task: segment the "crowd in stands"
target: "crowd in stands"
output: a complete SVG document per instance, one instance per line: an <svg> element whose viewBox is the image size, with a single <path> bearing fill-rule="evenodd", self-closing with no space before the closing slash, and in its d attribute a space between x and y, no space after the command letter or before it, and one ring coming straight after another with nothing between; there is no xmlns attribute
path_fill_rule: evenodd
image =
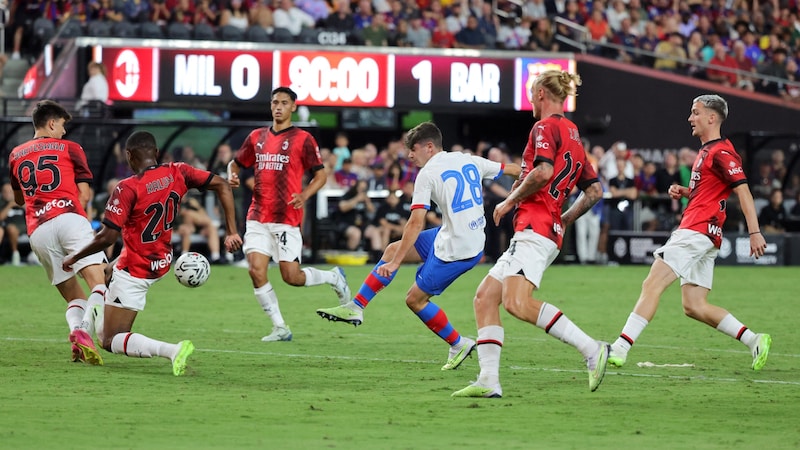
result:
<svg viewBox="0 0 800 450"><path fill-rule="evenodd" d="M324 30L346 33L353 37L347 42L373 46L394 46L552 51L574 51L579 49L556 39L558 34L577 42L586 42L581 29L564 24L562 19L585 28L591 43L589 51L614 59L705 79L724 85L771 94L800 102L800 87L772 79L762 80L746 74L759 74L790 81L798 80L798 64L800 60L800 10L796 0L492 0L237 0L12 0L7 28L13 42L12 58L19 58L25 50L23 42L35 42L33 30L35 19L43 18L57 26L69 22L75 22L92 35L92 22L127 23L141 27L142 34L154 24L167 36L175 23L190 29L238 30L242 33L221 33L210 37L247 39L253 36L247 30L262 29L271 34L285 34L296 39L306 30ZM609 42L617 47L596 45Z"/></svg>
<svg viewBox="0 0 800 450"><path fill-rule="evenodd" d="M305 238L306 243L319 242L327 249L368 251L373 259L379 256L388 243L398 239L410 213L413 185L418 169L407 157L402 135L378 145L370 143L352 148L347 134L339 133L332 142L320 142L327 183L323 189L328 197L328 228L320 226L321 239ZM607 243L609 231L670 231L677 225L685 203L670 199L667 193L671 184L688 185L696 151L687 147L654 155L644 155L628 148L622 140L607 148L586 142L585 146L589 161L593 164L604 186L605 198L575 224L574 239L578 260L583 263L607 263ZM795 167L787 177L786 156L790 151L776 149L759 153L754 169L749 169L751 190L754 196L763 230L768 234L800 230L800 167ZM222 226L220 211L213 198L192 190L186 197L174 238L176 255L188 250L200 243L212 262L221 264L233 262L220 253L219 230ZM25 236L24 210L14 204L10 183L4 183L0 200L0 262L21 264L18 239ZM497 227L490 218L494 205L506 197L511 188L511 179L502 178L483 184L487 221L486 261L495 261L506 248L513 233L511 215ZM226 167L235 152L228 143L217 146L205 159L190 146L180 145L161 155L161 162L182 161L227 177ZM519 162L519 155L502 144L479 141L474 147L456 144L447 150L473 153L500 162ZM106 199L118 180L131 174L119 150L117 165L104 190L97 192L88 212L99 229ZM252 197L253 170L242 170L242 187L234 190L238 223L242 225ZM729 202L726 232L741 231L744 219L734 198ZM428 227L441 224L441 212L433 210L428 213ZM311 220L307 211L306 221Z"/></svg>

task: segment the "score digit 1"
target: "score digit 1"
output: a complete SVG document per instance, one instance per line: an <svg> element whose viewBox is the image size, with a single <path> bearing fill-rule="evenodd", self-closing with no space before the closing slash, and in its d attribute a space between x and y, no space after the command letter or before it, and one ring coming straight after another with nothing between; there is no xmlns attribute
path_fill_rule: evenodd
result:
<svg viewBox="0 0 800 450"><path fill-rule="evenodd" d="M430 60L422 60L413 66L411 72L413 78L419 81L418 99L421 104L428 104L431 102L432 90L432 64Z"/></svg>

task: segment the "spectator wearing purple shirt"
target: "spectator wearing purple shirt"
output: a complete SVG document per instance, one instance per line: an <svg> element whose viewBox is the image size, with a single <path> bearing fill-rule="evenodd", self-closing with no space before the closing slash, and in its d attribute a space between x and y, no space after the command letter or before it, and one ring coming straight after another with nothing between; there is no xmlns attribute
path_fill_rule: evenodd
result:
<svg viewBox="0 0 800 450"><path fill-rule="evenodd" d="M370 0L360 0L358 4L358 12L354 15L354 19L355 29L360 30L369 27L371 23L373 14L372 7Z"/></svg>
<svg viewBox="0 0 800 450"><path fill-rule="evenodd" d="M329 15L329 11L327 3L323 0L295 0L295 6L308 14L318 23L326 20Z"/></svg>

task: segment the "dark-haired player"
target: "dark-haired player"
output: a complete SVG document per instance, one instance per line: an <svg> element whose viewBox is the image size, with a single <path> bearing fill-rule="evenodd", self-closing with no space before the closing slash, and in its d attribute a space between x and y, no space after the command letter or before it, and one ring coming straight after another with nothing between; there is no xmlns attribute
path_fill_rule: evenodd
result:
<svg viewBox="0 0 800 450"><path fill-rule="evenodd" d="M70 329L69 339L72 344L72 361L84 360L92 364L102 364L102 359L95 347L90 334L93 328L93 306L102 304L105 291L104 269L106 261L103 253L86 254L84 259L75 262L75 272L61 270L61 262L66 255L79 249L92 240L94 233L84 208L92 196L91 184L93 179L82 146L62 138L66 133L65 125L72 117L60 104L49 99L37 103L31 114L35 131L33 139L14 148L8 157L15 202L21 206L25 204L27 230L30 236L30 244L52 283L67 302L66 319ZM74 272L82 276L92 291L88 299Z"/></svg>
<svg viewBox="0 0 800 450"><path fill-rule="evenodd" d="M270 258L278 262L283 280L293 286L314 286L329 283L342 303L349 302L350 292L343 271L337 267L328 272L309 267L300 269L303 244L300 228L305 202L327 183L317 143L311 134L293 125L292 114L296 109L297 94L288 87L278 87L272 91L271 104L272 126L259 128L251 132L228 166L230 186L236 187L240 185L239 168L253 168L255 173L252 202L247 215L243 249L246 256L256 299L273 323L272 332L261 339L265 342L291 341L292 334L279 309L278 300L267 273ZM314 176L303 189L303 174L310 170Z"/></svg>
<svg viewBox="0 0 800 450"><path fill-rule="evenodd" d="M241 247L241 239L237 232L232 191L224 179L207 171L194 168L184 163L157 164L158 151L154 135L141 131L132 134L126 141L125 152L134 175L119 182L107 201L102 229L89 244L63 261L63 270L67 271L84 256L103 250L117 241L121 233L124 247L114 266L105 303L103 329L99 333L103 348L111 352L128 356L146 358L157 356L171 359L174 376L184 374L187 359L194 349L192 342L187 340L174 344L158 341L131 331L136 315L145 308L147 290L155 283L169 273L172 260L172 234L176 218L180 213L181 199L190 188L215 191L224 211L226 229L225 248L232 253Z"/></svg>

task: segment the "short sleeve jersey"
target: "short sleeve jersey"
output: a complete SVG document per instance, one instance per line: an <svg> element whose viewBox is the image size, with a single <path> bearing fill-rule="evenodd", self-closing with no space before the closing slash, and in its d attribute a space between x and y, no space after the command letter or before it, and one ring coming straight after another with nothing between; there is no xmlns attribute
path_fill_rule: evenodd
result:
<svg viewBox="0 0 800 450"><path fill-rule="evenodd" d="M500 163L490 161L483 158L458 152L439 152L430 159L418 174L415 183L411 210L422 208L431 210L431 200L442 209L442 224L434 242L434 255L444 261L455 261L474 257L483 250L485 239L484 229L485 225L483 193L482 184L484 178L494 179L502 175L504 166Z"/></svg>
<svg viewBox="0 0 800 450"><path fill-rule="evenodd" d="M302 190L303 174L309 170L321 170L323 167L317 143L311 134L297 127L292 127L276 132L270 126L252 131L235 155L235 160L238 165L246 168L253 167L255 175L253 197L246 219L266 223L278 223L299 226L302 218L303 210L289 206L293 194L299 194Z"/></svg>
<svg viewBox="0 0 800 450"><path fill-rule="evenodd" d="M86 213L80 201L78 183L85 182L91 184L93 179L84 151L79 144L67 140L51 138L37 138L15 147L10 154L9 163L11 182L13 190L21 190L26 200L26 222L28 233L32 234L38 226L63 213L75 213L86 217Z"/></svg>
<svg viewBox="0 0 800 450"><path fill-rule="evenodd" d="M742 160L728 139L721 138L709 142L702 146L693 164L689 186L689 199L680 224L679 228L693 230L708 236L717 248L721 246L723 224L726 218L726 202L732 191L737 186L747 182L742 165Z"/></svg>
<svg viewBox="0 0 800 450"><path fill-rule="evenodd" d="M523 156L521 180L527 177L536 165L542 162L550 163L554 169L552 178L543 188L522 200L518 205L514 219L515 232L529 229L555 242L560 250L563 239L563 229L561 219L562 206L576 184L582 191L598 180L596 173L587 159L577 127L573 122L560 115L553 115L534 123Z"/></svg>
<svg viewBox="0 0 800 450"><path fill-rule="evenodd" d="M160 278L168 272L172 259L172 233L178 216L182 198L190 188L205 190L213 177L210 172L194 168L184 163L171 163L149 167L141 174L132 176L121 181L110 196L105 209L104 225L122 232L124 246L116 267L129 272L135 278L152 279Z"/></svg>

